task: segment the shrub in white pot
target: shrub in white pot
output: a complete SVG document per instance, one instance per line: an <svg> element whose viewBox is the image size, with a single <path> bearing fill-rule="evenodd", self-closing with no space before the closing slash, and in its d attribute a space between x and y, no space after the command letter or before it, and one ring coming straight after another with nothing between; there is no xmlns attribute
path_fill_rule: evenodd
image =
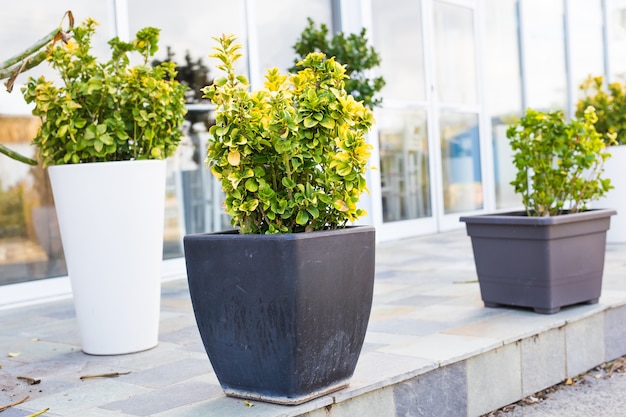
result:
<svg viewBox="0 0 626 417"><path fill-rule="evenodd" d="M22 90L26 101L35 105L33 114L42 118L42 124L33 142L38 147L38 156L49 170L80 330L83 351L93 354L120 354L148 349L157 345L160 302L160 268L162 256L165 185L165 159L175 151L183 134L181 129L185 113L185 87L175 80L174 64L169 61L153 67L149 61L158 48L159 30L150 26L138 31L134 40L126 43L115 37L109 41L111 58L101 63L90 50L97 23L87 18L83 23L68 30L66 42L56 42L46 60L58 74L59 81L31 77ZM131 65L130 53L140 57L140 64Z"/></svg>
<svg viewBox="0 0 626 417"><path fill-rule="evenodd" d="M605 176L611 180L612 189L605 195L592 204L595 207L609 207L614 209L618 212L612 219L612 225L607 234L607 242L614 243L626 243L626 84L618 82L606 84L602 76L591 76L580 85L580 89L584 96L577 103L577 117L581 117L588 106L594 106L598 118L594 124L596 131L604 135L609 146L608 150L611 154L611 158L607 160L605 166Z"/></svg>

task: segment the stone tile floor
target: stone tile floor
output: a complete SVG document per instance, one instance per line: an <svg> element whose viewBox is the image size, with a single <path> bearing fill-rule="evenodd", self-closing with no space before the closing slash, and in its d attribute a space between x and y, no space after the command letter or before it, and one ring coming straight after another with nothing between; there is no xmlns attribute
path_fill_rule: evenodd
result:
<svg viewBox="0 0 626 417"><path fill-rule="evenodd" d="M527 310L485 308L482 304L476 279L470 241L462 230L380 244L377 248L377 266L374 303L365 344L354 376L348 388L299 406L281 406L255 402L249 403L224 396L204 351L195 324L184 277L163 283L159 346L137 354L114 356L92 356L82 353L71 299L0 311L0 406L29 397L26 401L1 413L3 417L23 417L48 408L45 417L72 416L116 417L146 416L163 417L220 416L328 416L328 406L375 393L382 400L360 406L362 411L345 411L342 416L360 415L383 416L377 410L386 410L383 415L423 415L411 412L411 402L403 403L402 390L410 388L408 380L424 374L423 383L439 376L432 370L443 369L447 374L480 375L493 367L498 371L507 366L506 360L496 367L484 362L479 356L485 352L502 350L500 357L506 359L509 345L545 332L547 336L538 340L553 340L570 320L593 315L613 307L626 305L626 245L608 245L602 298L599 304L569 307L554 315L539 315ZM480 408L448 392L448 401L470 410L462 415L475 415ZM124 373L116 378L97 378L81 380L81 376L103 373ZM457 389L467 391L472 383L469 379L455 378ZM393 399L383 394L385 390L395 385ZM34 386L20 377L28 377L41 381ZM626 327L620 327L616 332L626 340ZM596 365L583 362L579 366L591 368ZM465 365L465 361L473 356L479 359ZM387 412L391 406L396 412Z"/></svg>

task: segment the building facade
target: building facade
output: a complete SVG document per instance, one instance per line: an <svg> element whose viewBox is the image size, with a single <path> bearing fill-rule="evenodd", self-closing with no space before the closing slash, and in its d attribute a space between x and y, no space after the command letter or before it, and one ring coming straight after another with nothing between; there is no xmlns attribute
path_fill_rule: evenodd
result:
<svg viewBox="0 0 626 417"><path fill-rule="evenodd" d="M162 29L160 58L208 68L210 78L219 74L208 56L214 43L211 37L234 32L244 45L245 62L240 65L255 87L262 85L264 69L273 66L285 70L293 65L294 55L292 47L310 18L337 31L358 32L363 26L383 61L376 72L388 82L382 92L383 104L375 110L377 123L369 138L374 148L368 182L370 193L361 202L369 214L362 221L376 226L379 242L460 228L459 217L466 214L520 208L520 201L509 184L514 174L505 129L527 109L561 110L572 117L579 95L578 86L588 75L604 75L608 81L624 80L626 72L626 0L178 0L128 0L70 1L64 3L78 21L90 16L100 23L96 53L107 54L106 40L114 36L129 40L140 27L153 26ZM0 286L67 275L46 172L2 157L0 161ZM221 208L221 192L203 164L207 133L200 123L187 125L187 135L177 154L169 160L164 243L165 270L181 270L182 238L185 234L225 229L230 225ZM23 0L3 12L0 34L4 59L25 48L58 25L65 9L45 0ZM37 126L17 87L12 94L0 90L0 142L24 154L34 154L29 142ZM17 79L25 83L26 77L49 73L44 64Z"/></svg>

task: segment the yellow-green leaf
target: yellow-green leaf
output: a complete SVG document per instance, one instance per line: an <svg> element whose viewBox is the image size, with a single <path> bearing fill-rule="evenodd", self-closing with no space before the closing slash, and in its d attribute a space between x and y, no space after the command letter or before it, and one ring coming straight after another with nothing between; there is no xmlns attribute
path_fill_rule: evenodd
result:
<svg viewBox="0 0 626 417"><path fill-rule="evenodd" d="M342 212L346 212L349 210L347 204L342 200L336 200L333 205L335 209L336 209Z"/></svg>
<svg viewBox="0 0 626 417"><path fill-rule="evenodd" d="M308 117L304 119L304 125L306 128L310 128L316 126L318 123L318 121L310 117Z"/></svg>
<svg viewBox="0 0 626 417"><path fill-rule="evenodd" d="M305 211L299 211L296 217L296 223L299 225L306 225L309 220L309 214Z"/></svg>
<svg viewBox="0 0 626 417"><path fill-rule="evenodd" d="M228 155L228 161L230 165L234 166L238 166L240 163L241 156L239 152L235 150L236 151L230 151Z"/></svg>
<svg viewBox="0 0 626 417"><path fill-rule="evenodd" d="M252 192L256 192L258 189L258 185L257 181L253 178L248 178L245 183L245 187L248 191Z"/></svg>

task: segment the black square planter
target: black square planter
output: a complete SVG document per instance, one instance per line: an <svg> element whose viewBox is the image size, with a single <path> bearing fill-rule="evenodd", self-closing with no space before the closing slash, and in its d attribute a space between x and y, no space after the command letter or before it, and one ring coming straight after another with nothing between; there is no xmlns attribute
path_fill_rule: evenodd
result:
<svg viewBox="0 0 626 417"><path fill-rule="evenodd" d="M481 295L486 307L494 307L504 305L533 308L535 312L547 314L558 312L561 307L579 303L596 303L601 293L606 241L606 232L609 228L611 216L615 214L615 210L591 210L582 212L549 217L529 217L523 212L460 217L466 224L467 233L471 238Z"/></svg>
<svg viewBox="0 0 626 417"><path fill-rule="evenodd" d="M298 404L345 387L354 372L365 336L372 304L375 260L375 232L372 226L358 226L339 230L277 235L240 235L235 232L202 234L185 236L184 243L190 293L197 323L206 351L222 387L227 395L284 404Z"/></svg>

